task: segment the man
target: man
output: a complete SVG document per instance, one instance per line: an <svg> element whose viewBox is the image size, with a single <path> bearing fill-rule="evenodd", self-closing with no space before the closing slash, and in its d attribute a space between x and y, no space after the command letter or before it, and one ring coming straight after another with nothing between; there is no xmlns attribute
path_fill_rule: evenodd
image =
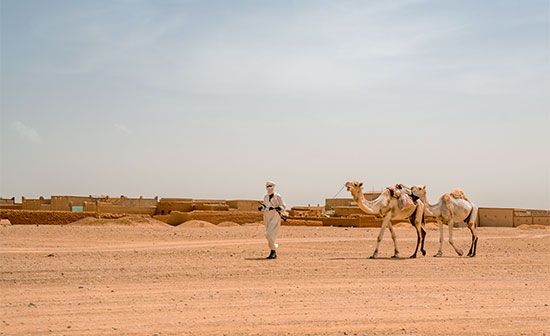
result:
<svg viewBox="0 0 550 336"><path fill-rule="evenodd" d="M276 251L278 246L277 237L282 217L281 212L285 210L286 206L283 201L281 195L274 192L275 184L274 182L268 181L266 185L267 194L264 196L264 200L262 204L257 210L263 211L263 218L266 231L266 236L270 250L271 250L269 256L265 259L276 259L277 257Z"/></svg>

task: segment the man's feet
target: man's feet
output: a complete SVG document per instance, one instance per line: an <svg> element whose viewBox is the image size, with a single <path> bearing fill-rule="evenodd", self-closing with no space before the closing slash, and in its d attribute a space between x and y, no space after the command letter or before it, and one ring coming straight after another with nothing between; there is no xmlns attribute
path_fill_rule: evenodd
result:
<svg viewBox="0 0 550 336"><path fill-rule="evenodd" d="M276 259L277 257L276 251L275 250L271 250L271 251L268 257L265 258L267 259Z"/></svg>

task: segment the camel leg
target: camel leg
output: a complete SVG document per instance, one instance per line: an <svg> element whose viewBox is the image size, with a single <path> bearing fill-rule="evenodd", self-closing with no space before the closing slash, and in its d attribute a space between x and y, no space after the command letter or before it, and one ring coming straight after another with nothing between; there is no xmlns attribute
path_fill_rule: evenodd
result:
<svg viewBox="0 0 550 336"><path fill-rule="evenodd" d="M424 245L425 245L426 229L425 231L424 227L421 227L422 240L421 245L421 252L423 256L426 256L426 251Z"/></svg>
<svg viewBox="0 0 550 336"><path fill-rule="evenodd" d="M468 253L468 257L474 257L476 254L477 243L478 239L475 226L476 226L476 221L478 213L478 209L475 205L472 210L468 224L468 228L470 229L472 236L472 241L470 249Z"/></svg>
<svg viewBox="0 0 550 336"><path fill-rule="evenodd" d="M417 242L416 247L414 253L408 258L416 258L418 249L420 245L421 235L420 228L415 225L415 227L417 234Z"/></svg>
<svg viewBox="0 0 550 336"><path fill-rule="evenodd" d="M451 218L448 223L449 231L449 241L450 245L454 248L455 252L460 256L464 255L463 254L463 251L458 248L454 243L452 233L453 235L453 230L454 222L452 218Z"/></svg>
<svg viewBox="0 0 550 336"><path fill-rule="evenodd" d="M420 224L421 230L422 239L421 244L421 252L423 256L426 256L426 251L424 246L425 244L425 238L427 233L425 229L425 206L424 204L419 202L419 205L421 205L422 210L420 213L420 218L418 219Z"/></svg>
<svg viewBox="0 0 550 336"><path fill-rule="evenodd" d="M412 258L416 258L419 247L421 244L424 245L423 239L425 236L425 232L422 227L422 221L423 217L424 209L423 203L420 201L418 201L417 206L415 213L415 218L412 219L414 225L417 232L417 244L414 253L409 257ZM425 252L422 247L422 252L425 256Z"/></svg>
<svg viewBox="0 0 550 336"><path fill-rule="evenodd" d="M443 255L442 246L443 248L444 236L444 231L443 222L439 219L437 219L437 221L439 228L440 235L439 242L439 247L438 252L433 256L436 257L440 257Z"/></svg>
<svg viewBox="0 0 550 336"><path fill-rule="evenodd" d="M378 236L377 241L376 247L371 257L369 258L373 259L377 257L379 249L380 242L382 241L383 237L386 227L390 221L391 219L391 212L387 214L382 223L380 231Z"/></svg>
<svg viewBox="0 0 550 336"><path fill-rule="evenodd" d="M394 258L399 258L399 253L397 245L396 235L392 224L390 219L388 226L388 227L390 231L392 239L394 243L394 255L391 257Z"/></svg>
<svg viewBox="0 0 550 336"><path fill-rule="evenodd" d="M475 248L477 244L477 236L475 232L475 228L470 224L468 224L468 228L470 229L472 235L472 239L470 249L467 255L469 257L474 257L475 255Z"/></svg>

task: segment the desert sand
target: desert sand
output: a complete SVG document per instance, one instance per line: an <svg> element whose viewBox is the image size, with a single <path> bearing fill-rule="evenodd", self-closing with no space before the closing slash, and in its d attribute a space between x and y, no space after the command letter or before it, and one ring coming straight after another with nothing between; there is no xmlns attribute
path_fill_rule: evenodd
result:
<svg viewBox="0 0 550 336"><path fill-rule="evenodd" d="M388 231L381 247L379 260L370 260L378 229L318 227L282 227L279 259L270 261L262 259L268 252L262 226L255 225L215 227L193 223L180 227L164 226L154 222L117 225L97 225L86 219L80 225L38 226L13 225L0 227L0 290L2 294L0 335L350 335L549 335L550 301L550 229L543 227L525 228L479 228L478 256L474 258L457 257L446 241L443 259L430 257L437 251L438 231L429 230L427 240L428 256L415 259L390 260L393 244ZM415 246L416 236L412 228L404 226L396 229L402 256L409 255ZM467 251L470 237L467 229L457 228L454 233L459 246Z"/></svg>

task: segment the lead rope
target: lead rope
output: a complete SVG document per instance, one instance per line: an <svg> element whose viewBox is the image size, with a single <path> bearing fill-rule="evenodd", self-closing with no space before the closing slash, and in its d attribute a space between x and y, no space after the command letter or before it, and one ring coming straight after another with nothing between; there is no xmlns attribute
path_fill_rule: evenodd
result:
<svg viewBox="0 0 550 336"><path fill-rule="evenodd" d="M346 186L347 185L343 185L341 189L333 196L333 199L337 197L342 191ZM334 210L331 206L330 209L330 210Z"/></svg>
<svg viewBox="0 0 550 336"><path fill-rule="evenodd" d="M347 185L343 185L342 188L337 192L339 193L336 193L333 197L333 198L337 198L335 197L338 196L346 186Z"/></svg>

